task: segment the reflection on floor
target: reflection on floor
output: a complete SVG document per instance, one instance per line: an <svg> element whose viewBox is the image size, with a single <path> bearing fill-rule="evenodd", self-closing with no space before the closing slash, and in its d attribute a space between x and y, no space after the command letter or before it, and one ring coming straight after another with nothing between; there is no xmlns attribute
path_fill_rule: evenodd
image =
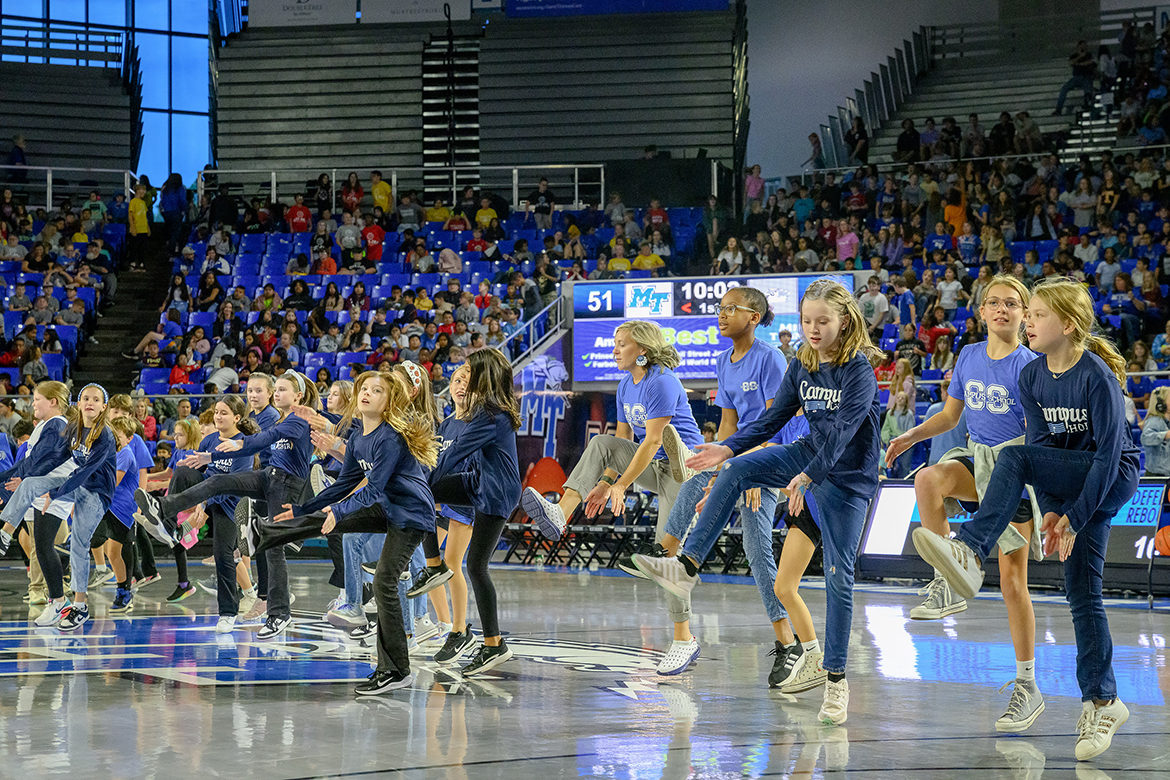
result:
<svg viewBox="0 0 1170 780"><path fill-rule="evenodd" d="M27 619L23 569L0 569L0 778L215 777L296 778L721 778L790 777L1088 779L1170 777L1170 674L1166 662L1167 613L1135 609L1136 601L1110 609L1118 687L1133 714L1108 753L1085 765L1073 759L1074 729L1080 708L1071 621L1059 598L1037 599L1037 674L1048 708L1026 736L998 736L992 725L1008 701L997 687L1014 676L1014 657L1001 604L995 594L972 602L968 611L941 622L909 622L907 613L920 600L911 589L868 586L858 591L850 652L851 715L843 728L824 727L816 721L821 691L788 697L766 688L773 633L747 580L705 584L695 591L693 625L704 651L692 671L679 677L661 678L653 670L669 639L665 602L656 586L634 578L500 569L496 576L503 627L517 658L484 679L465 680L456 668L421 659L414 688L374 700L354 700L351 682L369 674L372 650L323 622L318 610L333 596L323 564L291 566L296 599L294 628L274 642L258 642L251 626L227 636L214 635L214 598L201 593L177 606L164 603L174 571L164 570L164 582L141 591L131 616L110 616L111 588L93 593L94 617L76 636L34 627ZM823 615L823 591L812 581L806 598L819 624Z"/></svg>

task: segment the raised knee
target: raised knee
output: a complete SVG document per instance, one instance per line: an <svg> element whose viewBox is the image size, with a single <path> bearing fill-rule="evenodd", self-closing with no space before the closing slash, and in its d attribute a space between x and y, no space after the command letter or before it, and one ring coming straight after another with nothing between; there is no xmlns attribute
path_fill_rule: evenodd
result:
<svg viewBox="0 0 1170 780"><path fill-rule="evenodd" d="M915 475L914 482L916 493L920 495L924 493L933 495L938 491L941 486L941 477L939 471L936 467L930 466L919 470Z"/></svg>

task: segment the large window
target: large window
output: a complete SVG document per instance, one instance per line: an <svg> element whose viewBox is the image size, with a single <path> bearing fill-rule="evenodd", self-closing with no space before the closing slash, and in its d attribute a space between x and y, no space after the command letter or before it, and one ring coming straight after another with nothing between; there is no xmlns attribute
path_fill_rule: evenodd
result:
<svg viewBox="0 0 1170 780"><path fill-rule="evenodd" d="M0 15L109 26L132 30L139 50L142 77L143 143L137 173L148 175L153 184L160 185L171 172L179 172L188 186L194 181L196 173L210 161L209 76L209 0L0 0Z"/></svg>

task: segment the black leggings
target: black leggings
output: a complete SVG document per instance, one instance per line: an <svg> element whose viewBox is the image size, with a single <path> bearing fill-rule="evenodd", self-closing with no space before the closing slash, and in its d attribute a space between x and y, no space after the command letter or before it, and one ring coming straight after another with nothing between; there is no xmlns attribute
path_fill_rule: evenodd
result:
<svg viewBox="0 0 1170 780"><path fill-rule="evenodd" d="M467 554L467 569L485 637L500 636L498 621L496 591L489 572L489 565L507 520L505 516L485 514L476 508L472 534ZM473 500L466 491L461 475L451 475L440 479L431 486L433 497L436 503L463 506L473 505Z"/></svg>
<svg viewBox="0 0 1170 780"><path fill-rule="evenodd" d="M34 509L33 534L37 557L41 567L49 597L53 600L64 598L63 568L61 559L55 547L55 538L60 524L63 520L52 514L46 514Z"/></svg>
<svg viewBox="0 0 1170 780"><path fill-rule="evenodd" d="M228 515L220 504L212 504L207 508L212 535L214 560L216 572L218 612L220 617L238 615L238 591L236 577L235 551L237 547L238 530L234 518Z"/></svg>

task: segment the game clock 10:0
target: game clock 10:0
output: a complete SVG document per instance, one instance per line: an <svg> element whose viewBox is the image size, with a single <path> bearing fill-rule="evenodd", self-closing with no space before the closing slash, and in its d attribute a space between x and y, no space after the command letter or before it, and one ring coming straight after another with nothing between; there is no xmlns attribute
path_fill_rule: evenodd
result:
<svg viewBox="0 0 1170 780"><path fill-rule="evenodd" d="M684 281L650 279L621 281L605 283L578 283L574 285L574 316L580 318L648 318L682 316L717 316L719 303L728 290L748 283L748 279L730 278L709 281L689 279Z"/></svg>

